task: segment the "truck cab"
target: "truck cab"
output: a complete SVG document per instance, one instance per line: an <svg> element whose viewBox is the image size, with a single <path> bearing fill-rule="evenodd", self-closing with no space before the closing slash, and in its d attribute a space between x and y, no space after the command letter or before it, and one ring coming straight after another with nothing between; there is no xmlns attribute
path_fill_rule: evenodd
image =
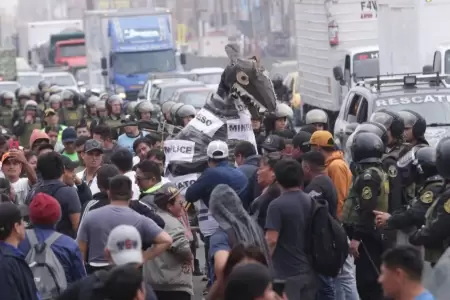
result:
<svg viewBox="0 0 450 300"><path fill-rule="evenodd" d="M59 65L66 65L70 67L86 67L86 56L85 39L75 39L71 40L60 41L55 44L55 63Z"/></svg>

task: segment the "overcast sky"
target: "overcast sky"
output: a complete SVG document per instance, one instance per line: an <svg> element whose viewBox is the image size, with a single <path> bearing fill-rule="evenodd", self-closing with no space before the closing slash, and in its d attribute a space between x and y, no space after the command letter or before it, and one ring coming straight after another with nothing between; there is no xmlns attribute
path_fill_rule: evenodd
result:
<svg viewBox="0 0 450 300"><path fill-rule="evenodd" d="M1 8L7 10L10 14L14 13L14 8L16 5L18 0L9 0L5 1L0 1L0 6Z"/></svg>

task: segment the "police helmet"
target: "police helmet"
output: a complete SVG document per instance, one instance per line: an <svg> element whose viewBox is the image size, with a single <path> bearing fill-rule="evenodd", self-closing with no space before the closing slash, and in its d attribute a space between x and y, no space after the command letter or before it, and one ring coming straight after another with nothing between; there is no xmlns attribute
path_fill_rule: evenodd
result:
<svg viewBox="0 0 450 300"><path fill-rule="evenodd" d="M388 143L388 134L387 130L382 124L368 121L357 126L356 130L355 128L355 133L360 132L370 132L375 134L380 137L384 144L387 145Z"/></svg>
<svg viewBox="0 0 450 300"><path fill-rule="evenodd" d="M170 112L171 108L175 103L176 105L176 102L171 101L167 101L162 104L161 110L163 114L168 114Z"/></svg>
<svg viewBox="0 0 450 300"><path fill-rule="evenodd" d="M93 107L95 106L97 101L99 101L99 98L96 96L92 95L87 99L86 104L86 106L89 107Z"/></svg>
<svg viewBox="0 0 450 300"><path fill-rule="evenodd" d="M59 94L54 94L49 97L48 101L50 105L55 104L60 104L62 101L61 95Z"/></svg>
<svg viewBox="0 0 450 300"><path fill-rule="evenodd" d="M313 109L309 111L308 111L305 117L305 122L307 125L312 124L328 124L328 116L326 112L320 109Z"/></svg>
<svg viewBox="0 0 450 300"><path fill-rule="evenodd" d="M140 113L147 113L152 112L154 111L154 107L153 104L147 101L143 101L136 104L138 105L135 107L135 111L137 116L140 116Z"/></svg>
<svg viewBox="0 0 450 300"><path fill-rule="evenodd" d="M28 100L28 102L27 100L24 106L24 110L37 110L38 105L36 101L32 100Z"/></svg>
<svg viewBox="0 0 450 300"><path fill-rule="evenodd" d="M30 96L37 95L38 92L37 92L36 88L32 87L27 90L29 90L29 94L32 95Z"/></svg>
<svg viewBox="0 0 450 300"><path fill-rule="evenodd" d="M15 97L16 98L14 93L10 91L7 91L3 93L2 92L1 96L3 100L7 99L11 99L9 100L14 101Z"/></svg>
<svg viewBox="0 0 450 300"><path fill-rule="evenodd" d="M436 164L439 175L447 179L450 179L450 137L445 137L439 141L436 147Z"/></svg>
<svg viewBox="0 0 450 300"><path fill-rule="evenodd" d="M127 102L129 103L126 105L126 114L129 115L134 115L135 113L135 109L138 104L138 102L134 102L135 101L131 102Z"/></svg>
<svg viewBox="0 0 450 300"><path fill-rule="evenodd" d="M194 106L187 104L185 104L179 108L176 113L177 117L181 118L190 117L195 117L195 116L197 112Z"/></svg>
<svg viewBox="0 0 450 300"><path fill-rule="evenodd" d="M40 92L43 92L50 88L50 86L51 86L49 82L45 80L43 80L38 83L38 88Z"/></svg>
<svg viewBox="0 0 450 300"><path fill-rule="evenodd" d="M64 90L62 93L62 98L63 102L65 100L72 100L72 102L75 98L75 93L70 90Z"/></svg>
<svg viewBox="0 0 450 300"><path fill-rule="evenodd" d="M278 89L278 88L282 87L283 83L283 77L282 75L277 73L272 76L271 79L274 89Z"/></svg>
<svg viewBox="0 0 450 300"><path fill-rule="evenodd" d="M26 88L20 88L17 92L16 96L17 96L18 99L30 99L31 97L30 89Z"/></svg>
<svg viewBox="0 0 450 300"><path fill-rule="evenodd" d="M426 178L434 176L438 174L438 171L436 165L436 148L432 147L419 147L414 155L415 159L413 163L416 165L416 168L419 173L424 175Z"/></svg>
<svg viewBox="0 0 450 300"><path fill-rule="evenodd" d="M63 91L62 88L56 85L55 85L51 87L50 86L49 93L51 95L52 95L60 93Z"/></svg>
<svg viewBox="0 0 450 300"><path fill-rule="evenodd" d="M100 100L104 100L106 101L110 96L111 95L107 93L103 93L99 95Z"/></svg>
<svg viewBox="0 0 450 300"><path fill-rule="evenodd" d="M352 158L352 161L356 163L369 163L380 162L385 150L385 147L380 137L373 133L369 132L358 132L354 137L352 145L350 146Z"/></svg>
<svg viewBox="0 0 450 300"><path fill-rule="evenodd" d="M292 109L285 103L281 102L277 102L275 114L275 118L288 118L292 119L294 114Z"/></svg>
<svg viewBox="0 0 450 300"><path fill-rule="evenodd" d="M382 124L386 129L390 130L391 134L393 138L398 139L402 138L404 131L405 126L403 121L399 114L385 109L381 109L373 113L370 118L370 121Z"/></svg>
<svg viewBox="0 0 450 300"><path fill-rule="evenodd" d="M170 113L172 120L176 120L175 119L177 115L176 114L179 108L180 108L185 104L181 103L175 103L172 107L171 106Z"/></svg>
<svg viewBox="0 0 450 300"><path fill-rule="evenodd" d="M412 128L412 133L414 138L418 139L423 137L425 133L427 125L426 126L426 121L421 115L414 111L410 110L403 110L398 112L398 114L402 119L403 120L405 129Z"/></svg>
<svg viewBox="0 0 450 300"><path fill-rule="evenodd" d="M100 100L95 103L95 108L96 106L97 111L102 110L106 110L106 101L104 100Z"/></svg>

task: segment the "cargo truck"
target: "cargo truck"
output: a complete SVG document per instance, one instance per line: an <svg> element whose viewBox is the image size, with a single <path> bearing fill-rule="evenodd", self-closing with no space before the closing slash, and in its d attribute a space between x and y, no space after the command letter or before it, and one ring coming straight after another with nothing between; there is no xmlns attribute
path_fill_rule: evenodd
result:
<svg viewBox="0 0 450 300"><path fill-rule="evenodd" d="M331 125L337 116L343 99L350 88L354 86L360 78L373 77L379 74L377 35L377 1L349 0L345 1L327 0L295 0L295 28L297 51L299 91L302 99L302 115L304 116L307 111L314 108L321 108L328 112Z"/></svg>
<svg viewBox="0 0 450 300"><path fill-rule="evenodd" d="M443 75L450 74L450 39L447 31L442 29L449 27L444 24L450 23L448 16L450 9L450 0L431 1L429 0L378 0L379 12L378 16L380 57L380 70L381 74L418 73L423 71L428 72L438 72ZM428 69L423 68L429 65Z"/></svg>
<svg viewBox="0 0 450 300"><path fill-rule="evenodd" d="M147 81L149 73L168 72L174 72L182 70L181 64L185 63L185 55L177 55L176 46L171 14L167 11L158 11L146 9L126 9L120 10L86 11L84 17L87 57L87 65L89 73L89 86L94 82L99 70L105 78L105 85L109 91L126 96L127 100L137 100L139 92Z"/></svg>
<svg viewBox="0 0 450 300"><path fill-rule="evenodd" d="M60 42L75 39L80 39L83 27L82 20L59 20L57 21L31 22L24 25L19 29L19 53L21 57L28 58L29 64L35 67L39 65L47 66L57 64L56 59L57 47L60 48L64 45L56 45ZM76 37L70 35L74 33L78 33Z"/></svg>

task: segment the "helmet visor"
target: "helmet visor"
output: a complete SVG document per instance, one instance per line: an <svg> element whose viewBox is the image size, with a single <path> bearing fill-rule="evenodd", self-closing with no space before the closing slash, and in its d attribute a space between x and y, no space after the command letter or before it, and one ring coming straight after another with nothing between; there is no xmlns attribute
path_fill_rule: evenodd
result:
<svg viewBox="0 0 450 300"><path fill-rule="evenodd" d="M393 120L393 117L390 115L384 112L376 112L372 114L370 118L370 122L373 122L378 123L382 125L386 128L390 128L392 124Z"/></svg>
<svg viewBox="0 0 450 300"><path fill-rule="evenodd" d="M411 112L405 111L399 111L398 113L399 115L402 119L404 123L405 129L413 127L417 121L417 117L413 114Z"/></svg>

